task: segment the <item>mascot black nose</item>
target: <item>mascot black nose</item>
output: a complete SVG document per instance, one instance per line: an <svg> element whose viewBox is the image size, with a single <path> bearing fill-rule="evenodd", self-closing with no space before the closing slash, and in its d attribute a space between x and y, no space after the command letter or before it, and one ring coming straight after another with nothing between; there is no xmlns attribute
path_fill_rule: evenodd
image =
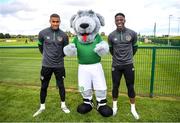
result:
<svg viewBox="0 0 180 123"><path fill-rule="evenodd" d="M88 23L83 23L79 25L81 26L80 27L84 29L85 29L90 26L89 25Z"/></svg>

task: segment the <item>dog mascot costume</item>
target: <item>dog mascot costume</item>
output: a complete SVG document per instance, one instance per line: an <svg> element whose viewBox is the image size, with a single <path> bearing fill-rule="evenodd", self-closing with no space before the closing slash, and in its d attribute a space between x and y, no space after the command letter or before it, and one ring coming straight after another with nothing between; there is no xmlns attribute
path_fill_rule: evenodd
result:
<svg viewBox="0 0 180 123"><path fill-rule="evenodd" d="M107 43L108 42L103 41L98 33L101 26L104 26L104 18L100 15L91 10L87 11L80 11L75 15L71 17L70 23L76 34L76 36L70 44L65 47L64 48L64 52L66 56L76 56L77 54L79 66L78 69L78 81L79 91L80 91L83 98L83 103L78 106L76 111L82 114L83 114L87 113L91 111L93 107L93 92L95 92L96 99L97 103L97 110L102 116L107 117L111 116L113 113L112 109L106 104L107 102L106 98L107 92L106 93L107 88L103 70L100 62L101 60L101 56L106 55L109 51L109 47Z"/></svg>

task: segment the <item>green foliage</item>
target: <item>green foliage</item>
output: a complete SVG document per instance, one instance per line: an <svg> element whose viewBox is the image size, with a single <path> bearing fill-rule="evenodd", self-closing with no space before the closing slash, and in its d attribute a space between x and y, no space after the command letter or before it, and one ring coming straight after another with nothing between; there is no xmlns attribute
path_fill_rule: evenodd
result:
<svg viewBox="0 0 180 123"><path fill-rule="evenodd" d="M0 33L0 39L4 39L4 34L2 33Z"/></svg>
<svg viewBox="0 0 180 123"><path fill-rule="evenodd" d="M1 33L0 34L0 39L4 39L4 38L8 39L11 38L10 34L8 33L5 34Z"/></svg>
<svg viewBox="0 0 180 123"><path fill-rule="evenodd" d="M150 38L150 39L153 43L162 44L168 44L168 37L160 37L162 38L157 37L155 38ZM178 37L169 37L169 41L172 46L180 46L180 36L176 36Z"/></svg>
<svg viewBox="0 0 180 123"><path fill-rule="evenodd" d="M12 37L9 35L11 34L7 33L3 36L8 39Z"/></svg>
<svg viewBox="0 0 180 123"><path fill-rule="evenodd" d="M104 41L108 41L108 37L104 35L105 36L101 36Z"/></svg>

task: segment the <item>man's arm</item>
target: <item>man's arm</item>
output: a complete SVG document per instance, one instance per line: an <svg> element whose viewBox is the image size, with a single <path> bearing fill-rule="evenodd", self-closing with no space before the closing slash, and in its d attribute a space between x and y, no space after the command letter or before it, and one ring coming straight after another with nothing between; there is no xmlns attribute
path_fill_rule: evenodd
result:
<svg viewBox="0 0 180 123"><path fill-rule="evenodd" d="M43 37L41 33L39 33L38 38L38 47L41 54L43 54L43 41L44 41Z"/></svg>
<svg viewBox="0 0 180 123"><path fill-rule="evenodd" d="M110 36L108 36L108 38L109 50L111 54L112 56L113 54L113 47Z"/></svg>
<svg viewBox="0 0 180 123"><path fill-rule="evenodd" d="M63 47L64 47L69 44L69 39L67 35L65 35L64 38Z"/></svg>
<svg viewBox="0 0 180 123"><path fill-rule="evenodd" d="M137 40L137 33L134 33L133 44L132 42L133 51L133 55L135 55L137 51L138 47Z"/></svg>
<svg viewBox="0 0 180 123"><path fill-rule="evenodd" d="M69 39L67 35L64 36L63 44L63 48L67 45L69 44ZM63 51L63 53L63 58L65 55Z"/></svg>

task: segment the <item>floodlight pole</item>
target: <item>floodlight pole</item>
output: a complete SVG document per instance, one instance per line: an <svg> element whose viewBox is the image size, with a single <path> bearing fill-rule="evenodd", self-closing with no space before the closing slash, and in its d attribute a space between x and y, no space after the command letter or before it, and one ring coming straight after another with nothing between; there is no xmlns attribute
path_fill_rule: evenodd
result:
<svg viewBox="0 0 180 123"><path fill-rule="evenodd" d="M168 34L168 45L170 45L169 39L170 37L170 20L172 15L169 15L169 21Z"/></svg>
<svg viewBox="0 0 180 123"><path fill-rule="evenodd" d="M178 17L178 34L177 34L179 37L179 33L180 23L180 17Z"/></svg>

